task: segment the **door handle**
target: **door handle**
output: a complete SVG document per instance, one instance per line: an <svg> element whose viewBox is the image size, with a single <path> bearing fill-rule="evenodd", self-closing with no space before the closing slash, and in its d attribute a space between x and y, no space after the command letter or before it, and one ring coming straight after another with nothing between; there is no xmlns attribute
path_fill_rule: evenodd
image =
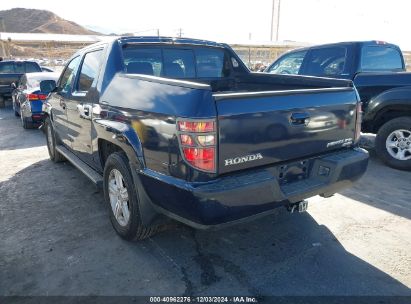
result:
<svg viewBox="0 0 411 304"><path fill-rule="evenodd" d="M290 118L290 123L293 125L303 125L307 126L310 121L310 115L307 113L292 113L291 117Z"/></svg>

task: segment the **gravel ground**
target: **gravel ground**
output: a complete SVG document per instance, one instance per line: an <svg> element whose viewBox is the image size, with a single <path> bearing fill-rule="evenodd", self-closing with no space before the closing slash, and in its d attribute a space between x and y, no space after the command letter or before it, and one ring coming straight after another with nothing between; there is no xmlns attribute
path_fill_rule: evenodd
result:
<svg viewBox="0 0 411 304"><path fill-rule="evenodd" d="M199 231L180 225L143 242L129 243L117 237L109 222L102 195L82 174L68 163L54 164L48 158L44 135L39 130L23 130L10 108L0 109L0 295L243 295L411 295L411 172L398 171L384 166L372 153L368 172L354 187L327 199L316 197L310 199L308 212L303 214L289 214L282 208L274 215L252 222L213 232Z"/></svg>

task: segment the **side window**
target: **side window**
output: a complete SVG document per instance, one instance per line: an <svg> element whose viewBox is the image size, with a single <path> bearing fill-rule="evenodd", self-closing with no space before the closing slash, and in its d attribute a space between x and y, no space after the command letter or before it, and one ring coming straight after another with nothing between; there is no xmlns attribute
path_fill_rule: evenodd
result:
<svg viewBox="0 0 411 304"><path fill-rule="evenodd" d="M91 87L96 79L100 67L103 50L98 50L86 54L84 58L80 73L79 80L77 84L77 91L88 91Z"/></svg>
<svg viewBox="0 0 411 304"><path fill-rule="evenodd" d="M308 57L308 61L306 65L306 71L303 73L312 76L321 76L330 77L340 75L344 73L345 66L347 54L347 49L344 47L330 47L324 48L314 49L310 51Z"/></svg>
<svg viewBox="0 0 411 304"><path fill-rule="evenodd" d="M39 68L35 63L31 62L26 62L25 65L25 71L26 73L41 72L41 68L40 70Z"/></svg>
<svg viewBox="0 0 411 304"><path fill-rule="evenodd" d="M300 51L302 52L297 52L286 55L276 63L272 66L270 68L267 73L278 74L299 74L299 72L305 56L306 55L306 51Z"/></svg>
<svg viewBox="0 0 411 304"><path fill-rule="evenodd" d="M163 65L163 74L165 77L178 78L195 78L194 54L192 50L178 49L163 49L163 56L164 60Z"/></svg>
<svg viewBox="0 0 411 304"><path fill-rule="evenodd" d="M60 79L57 91L61 93L62 94L66 94L71 91L76 75L80 61L81 56L77 56L69 63L63 74Z"/></svg>
<svg viewBox="0 0 411 304"><path fill-rule="evenodd" d="M126 46L123 50L123 54L124 62L126 73L137 74L143 74L148 75L161 76L162 70L162 56L161 49L157 48L148 48L142 47L138 48L133 46L129 47Z"/></svg>
<svg viewBox="0 0 411 304"><path fill-rule="evenodd" d="M366 46L362 48L362 52L361 71L375 71L402 70L403 68L402 56L398 50L394 48L385 46Z"/></svg>
<svg viewBox="0 0 411 304"><path fill-rule="evenodd" d="M226 76L224 73L225 68L224 64L224 60L225 56L224 51L220 49L204 48L195 49L196 62L197 72L197 78L220 78Z"/></svg>
<svg viewBox="0 0 411 304"><path fill-rule="evenodd" d="M0 62L0 73L14 73L14 66L13 62Z"/></svg>
<svg viewBox="0 0 411 304"><path fill-rule="evenodd" d="M24 62L15 62L15 73L25 73L25 66Z"/></svg>

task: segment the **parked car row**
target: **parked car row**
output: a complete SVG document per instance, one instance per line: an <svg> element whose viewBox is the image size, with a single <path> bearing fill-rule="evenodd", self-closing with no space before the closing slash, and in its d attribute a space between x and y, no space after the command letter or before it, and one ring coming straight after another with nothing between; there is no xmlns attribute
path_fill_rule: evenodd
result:
<svg viewBox="0 0 411 304"><path fill-rule="evenodd" d="M50 159L55 162L69 161L104 191L104 198L110 211L110 220L116 232L126 240L140 240L154 234L170 218L200 229L215 228L269 214L280 205L299 212L306 209L306 198L316 195L327 197L349 186L363 175L367 168L369 153L358 147L362 112L365 111L363 129L368 127L367 122L377 120L380 126L365 130L387 129L386 147L391 147L392 158L401 154L404 158L388 164L406 169L411 138L407 115L397 115L405 110L396 106L370 120L370 112L379 110L390 96L397 96L396 101L406 99L407 86L396 92L396 81L408 82L409 74L380 73L366 74L347 67L355 57L354 66L362 65L362 58L354 55L367 53L361 48L387 46L379 43L353 44L353 53L342 59L328 51L316 61L319 70L335 72L322 76L343 75L337 79L299 75L311 64L306 55L316 58L310 52L316 48L303 49L304 55L300 60L291 52L269 67L266 73L251 73L229 45L200 40L160 37L123 37L85 47L71 57L60 76L54 73L28 73L21 77L13 92L13 108L25 128L41 124L45 132ZM351 51L350 44L332 45L345 50L345 54ZM372 94L377 91L381 94L378 100ZM384 99L383 89L389 97ZM356 78L359 91L354 85Z"/></svg>

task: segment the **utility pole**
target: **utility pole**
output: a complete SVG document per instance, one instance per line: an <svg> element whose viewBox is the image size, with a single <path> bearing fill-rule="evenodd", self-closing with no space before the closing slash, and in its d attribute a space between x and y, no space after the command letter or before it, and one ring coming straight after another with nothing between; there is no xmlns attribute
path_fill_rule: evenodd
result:
<svg viewBox="0 0 411 304"><path fill-rule="evenodd" d="M0 35L0 42L2 53L2 57L7 57L6 48L5 50L4 42L2 40L1 33ZM5 29L4 20L1 16L0 18L0 22L1 32L5 32Z"/></svg>
<svg viewBox="0 0 411 304"><path fill-rule="evenodd" d="M271 41L278 41L279 37L280 16L281 1L282 0L272 0L272 9L271 28Z"/></svg>
<svg viewBox="0 0 411 304"><path fill-rule="evenodd" d="M178 31L178 37L181 38L183 34L182 28L179 28Z"/></svg>

